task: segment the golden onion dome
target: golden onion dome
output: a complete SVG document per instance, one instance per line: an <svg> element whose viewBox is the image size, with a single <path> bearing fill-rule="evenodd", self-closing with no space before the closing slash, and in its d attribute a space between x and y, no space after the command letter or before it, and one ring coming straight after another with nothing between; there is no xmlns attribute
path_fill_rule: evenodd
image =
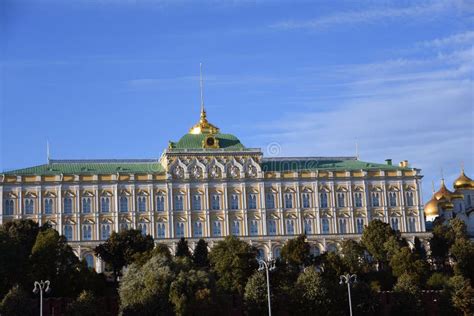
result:
<svg viewBox="0 0 474 316"><path fill-rule="evenodd" d="M450 200L453 193L446 188L445 183L443 178L441 182L441 187L434 195L434 196L436 199L437 200L443 199L443 198L449 201Z"/></svg>
<svg viewBox="0 0 474 316"><path fill-rule="evenodd" d="M424 208L424 212L426 217L431 216L438 216L439 214L438 201L436 198L432 198L425 206Z"/></svg>
<svg viewBox="0 0 474 316"><path fill-rule="evenodd" d="M455 189L462 188L474 188L473 184L474 184L473 180L466 176L464 172L464 170L462 170L461 173L461 175L455 180L453 185Z"/></svg>
<svg viewBox="0 0 474 316"><path fill-rule="evenodd" d="M189 133L197 135L198 134L215 134L219 133L219 128L215 126L208 122L206 112L203 106L201 108L201 113L199 122L190 129Z"/></svg>

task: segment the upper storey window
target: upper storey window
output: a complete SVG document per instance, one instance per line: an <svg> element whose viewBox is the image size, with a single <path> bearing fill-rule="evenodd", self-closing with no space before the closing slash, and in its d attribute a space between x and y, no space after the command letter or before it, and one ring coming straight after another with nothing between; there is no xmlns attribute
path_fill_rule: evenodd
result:
<svg viewBox="0 0 474 316"><path fill-rule="evenodd" d="M310 219L305 219L304 224L304 231L305 229L304 233L307 234L312 234L312 220Z"/></svg>
<svg viewBox="0 0 474 316"><path fill-rule="evenodd" d="M220 210L220 195L216 194L213 194L211 198L211 209L214 210Z"/></svg>
<svg viewBox="0 0 474 316"><path fill-rule="evenodd" d="M129 210L129 200L127 196L121 196L119 202L119 211L122 212L128 212Z"/></svg>
<svg viewBox="0 0 474 316"><path fill-rule="evenodd" d="M286 193L284 196L284 205L286 209L290 209L293 208L293 194L289 193Z"/></svg>
<svg viewBox="0 0 474 316"><path fill-rule="evenodd" d="M397 205L397 193L395 192L389 192L389 206L394 207L398 206Z"/></svg>
<svg viewBox="0 0 474 316"><path fill-rule="evenodd" d="M145 212L147 207L146 208L147 203L147 199L146 196L139 196L138 199L138 211L141 212Z"/></svg>
<svg viewBox="0 0 474 316"><path fill-rule="evenodd" d="M414 197L413 192L407 191L409 192L406 192L407 207L408 206L413 206L414 204Z"/></svg>
<svg viewBox="0 0 474 316"><path fill-rule="evenodd" d="M101 209L100 209L102 213L106 213L110 212L110 198L108 197L102 197L101 200Z"/></svg>
<svg viewBox="0 0 474 316"><path fill-rule="evenodd" d="M354 194L355 206L356 207L362 207L362 194L361 192L357 192Z"/></svg>
<svg viewBox="0 0 474 316"><path fill-rule="evenodd" d="M267 193L266 196L266 208L269 209L274 209L275 207L275 194L271 193Z"/></svg>
<svg viewBox="0 0 474 316"><path fill-rule="evenodd" d="M86 198L82 198L82 212L85 213L91 213L91 198L89 197L84 197Z"/></svg>
<svg viewBox="0 0 474 316"><path fill-rule="evenodd" d="M13 215L14 211L14 200L12 199L6 199L4 205L5 203L5 215Z"/></svg>
<svg viewBox="0 0 474 316"><path fill-rule="evenodd" d="M65 197L63 201L64 211L63 209L64 214L71 214L72 212L72 206L73 202L71 197Z"/></svg>
<svg viewBox="0 0 474 316"><path fill-rule="evenodd" d="M239 199L237 194L232 194L231 197L230 209L233 210L238 210L239 208Z"/></svg>
<svg viewBox="0 0 474 316"><path fill-rule="evenodd" d="M328 206L328 194L326 192L322 192L321 194L320 192L320 200L321 208L327 208Z"/></svg>
<svg viewBox="0 0 474 316"><path fill-rule="evenodd" d="M249 209L253 210L257 208L257 198L256 194L252 194L254 193L250 194L249 193L248 200L248 209Z"/></svg>
<svg viewBox="0 0 474 316"><path fill-rule="evenodd" d="M372 195L372 206L375 207L380 207L380 194L377 192L373 192Z"/></svg>
<svg viewBox="0 0 474 316"><path fill-rule="evenodd" d="M276 221L272 219L270 221L269 219L267 226L268 224L268 228L267 228L269 236L270 235L276 235L277 229L276 225Z"/></svg>
<svg viewBox="0 0 474 316"><path fill-rule="evenodd" d="M156 210L159 212L161 212L165 210L165 197L161 195L158 195L156 199Z"/></svg>
<svg viewBox="0 0 474 316"><path fill-rule="evenodd" d="M199 195L194 195L192 201L192 208L193 210L198 211L202 209L201 202L201 196Z"/></svg>
<svg viewBox="0 0 474 316"><path fill-rule="evenodd" d="M52 214L53 212L53 199L51 198L48 198L44 199L44 213L47 214Z"/></svg>
<svg viewBox="0 0 474 316"><path fill-rule="evenodd" d="M337 199L338 207L345 207L345 194L343 193L337 193Z"/></svg>
<svg viewBox="0 0 474 316"><path fill-rule="evenodd" d="M183 196L181 195L175 195L175 199L174 200L175 204L174 207L176 211L183 211L184 207L183 202Z"/></svg>
<svg viewBox="0 0 474 316"><path fill-rule="evenodd" d="M25 199L25 214L33 214L34 212L34 200L32 199Z"/></svg>
<svg viewBox="0 0 474 316"><path fill-rule="evenodd" d="M310 198L310 194L308 193L303 193L302 196L302 202L303 208L309 208L311 207Z"/></svg>

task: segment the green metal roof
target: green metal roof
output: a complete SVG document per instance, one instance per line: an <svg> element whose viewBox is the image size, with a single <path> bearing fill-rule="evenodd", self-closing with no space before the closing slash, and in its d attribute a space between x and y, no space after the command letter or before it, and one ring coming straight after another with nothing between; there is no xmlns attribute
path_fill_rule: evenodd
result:
<svg viewBox="0 0 474 316"><path fill-rule="evenodd" d="M160 173L164 172L164 169L158 160L50 160L49 164L45 164L32 167L4 172L7 175L46 175L69 174L75 174L79 175L86 174L104 174L127 173Z"/></svg>
<svg viewBox="0 0 474 316"><path fill-rule="evenodd" d="M170 144L172 149L199 149L203 148L203 142L210 134L186 134L177 142L171 142ZM220 133L213 136L219 141L219 147L224 149L233 150L242 150L246 148L244 146L236 136L229 134L220 134Z"/></svg>
<svg viewBox="0 0 474 316"><path fill-rule="evenodd" d="M302 158L267 158L262 161L262 170L265 171L285 172L290 171L305 171L328 170L344 171L363 170L408 170L412 168L402 167L394 165L366 162L358 160L354 157L343 157L341 158Z"/></svg>

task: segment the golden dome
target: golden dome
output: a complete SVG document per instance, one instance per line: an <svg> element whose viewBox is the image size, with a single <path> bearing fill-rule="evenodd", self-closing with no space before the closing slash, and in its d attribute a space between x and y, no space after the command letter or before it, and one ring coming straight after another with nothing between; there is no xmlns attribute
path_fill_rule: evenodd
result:
<svg viewBox="0 0 474 316"><path fill-rule="evenodd" d="M453 193L446 188L445 183L443 178L441 182L441 188L434 194L434 198L435 196L436 200L439 200L443 198L449 201L450 200Z"/></svg>
<svg viewBox="0 0 474 316"><path fill-rule="evenodd" d="M455 189L462 188L474 188L473 183L474 183L472 179L471 179L465 175L464 170L462 170L461 173L461 175L455 180L453 185Z"/></svg>
<svg viewBox="0 0 474 316"><path fill-rule="evenodd" d="M219 132L219 128L215 126L208 122L206 112L203 106L201 108L201 112L200 121L190 129L189 133L192 134L218 134Z"/></svg>
<svg viewBox="0 0 474 316"><path fill-rule="evenodd" d="M439 215L438 202L436 199L437 198L433 198L425 205L424 210L425 216L437 216Z"/></svg>

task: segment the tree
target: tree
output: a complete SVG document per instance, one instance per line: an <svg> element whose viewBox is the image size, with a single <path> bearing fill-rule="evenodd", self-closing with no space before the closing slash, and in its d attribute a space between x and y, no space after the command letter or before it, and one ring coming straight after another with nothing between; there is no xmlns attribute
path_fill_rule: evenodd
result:
<svg viewBox="0 0 474 316"><path fill-rule="evenodd" d="M249 278L245 287L244 298L246 309L249 315L263 315L268 313L266 277L264 272L257 271Z"/></svg>
<svg viewBox="0 0 474 316"><path fill-rule="evenodd" d="M33 315L33 306L32 301L26 291L22 289L19 285L14 285L4 297L0 304L0 315L17 316L24 316Z"/></svg>
<svg viewBox="0 0 474 316"><path fill-rule="evenodd" d="M402 247L400 250L393 254L390 260L390 266L394 275L398 277L406 273L410 274L413 277L420 282L426 271L428 271L428 268L423 260L419 259L417 254L413 253L409 247Z"/></svg>
<svg viewBox="0 0 474 316"><path fill-rule="evenodd" d="M75 297L85 285L81 276L81 263L68 244L64 236L60 236L56 230L52 229L47 229L38 233L35 244L32 249L30 258L31 262L31 280L51 280L52 293L56 296Z"/></svg>
<svg viewBox="0 0 474 316"><path fill-rule="evenodd" d="M97 307L97 300L93 293L88 291L82 291L75 301L72 302L67 308L66 315L71 316L94 316L99 314Z"/></svg>
<svg viewBox="0 0 474 316"><path fill-rule="evenodd" d="M175 255L177 257L186 257L190 258L192 257L189 248L187 241L186 242L185 238L181 238L178 243Z"/></svg>
<svg viewBox="0 0 474 316"><path fill-rule="evenodd" d="M394 288L394 303L392 307L391 314L394 315L418 315L422 314L423 310L423 306L421 300L421 289L419 286L419 282L416 277L408 273L404 273L399 277L397 282Z"/></svg>
<svg viewBox="0 0 474 316"><path fill-rule="evenodd" d="M176 275L172 268L172 262L164 256L157 255L153 257L141 267L136 264L131 264L125 272L121 281L119 289L120 305L120 315L144 316L165 315L172 314L172 308L169 302L169 293L170 285L176 277Z"/></svg>
<svg viewBox="0 0 474 316"><path fill-rule="evenodd" d="M256 249L250 246L250 245L234 236L228 236L223 240L218 242L211 250L209 254L209 258L212 271L216 273L218 278L217 282L218 288L225 292L242 296L244 291L245 286L249 277L253 274L257 267L256 255L257 253Z"/></svg>
<svg viewBox="0 0 474 316"><path fill-rule="evenodd" d="M465 279L460 276L452 277L451 283L453 287L452 302L455 308L459 310L465 315L474 315L474 290L469 280Z"/></svg>
<svg viewBox="0 0 474 316"><path fill-rule="evenodd" d="M193 261L196 267L204 268L209 266L208 251L208 244L202 239L200 239L197 244L194 250L193 257Z"/></svg>
<svg viewBox="0 0 474 316"><path fill-rule="evenodd" d="M472 281L474 280L474 244L468 239L464 237L458 236L453 244L450 249L450 253L455 261L454 269L455 273L461 275L466 278Z"/></svg>
<svg viewBox="0 0 474 316"><path fill-rule="evenodd" d="M212 301L211 281L208 272L201 270L181 270L171 284L169 294L169 300L172 304L176 315L193 315L198 314L209 315L212 310Z"/></svg>
<svg viewBox="0 0 474 316"><path fill-rule="evenodd" d="M291 266L295 268L299 268L310 263L310 245L306 241L306 235L302 235L298 237L290 240L282 247L281 254L282 259L286 262Z"/></svg>
<svg viewBox="0 0 474 316"><path fill-rule="evenodd" d="M329 309L331 308L331 304L335 304L334 299L341 299L332 296L326 283L319 272L312 268L308 268L300 274L297 280L293 297L296 301L294 306L298 306L298 314L303 315L325 315L329 314ZM343 302L339 302L336 304L343 304Z"/></svg>
<svg viewBox="0 0 474 316"><path fill-rule="evenodd" d="M390 225L379 220L375 219L375 220L370 221L368 226L364 230L362 236L362 242L363 244L374 259L383 267L387 260L387 250L385 244L391 236L396 237L395 231L391 229Z"/></svg>
<svg viewBox="0 0 474 316"><path fill-rule="evenodd" d="M119 233L113 232L109 238L105 243L101 244L94 249L95 252L106 264L110 266L114 273L115 281L119 277L123 268L137 260L139 255L148 251L151 251L154 247L153 239L150 235L143 236L141 230L126 230Z"/></svg>
<svg viewBox="0 0 474 316"><path fill-rule="evenodd" d="M353 273L359 273L366 269L366 263L365 256L364 252L365 250L363 246L357 242L351 239L343 241L341 245L341 249L340 254L342 258L342 262L346 271L344 272Z"/></svg>

